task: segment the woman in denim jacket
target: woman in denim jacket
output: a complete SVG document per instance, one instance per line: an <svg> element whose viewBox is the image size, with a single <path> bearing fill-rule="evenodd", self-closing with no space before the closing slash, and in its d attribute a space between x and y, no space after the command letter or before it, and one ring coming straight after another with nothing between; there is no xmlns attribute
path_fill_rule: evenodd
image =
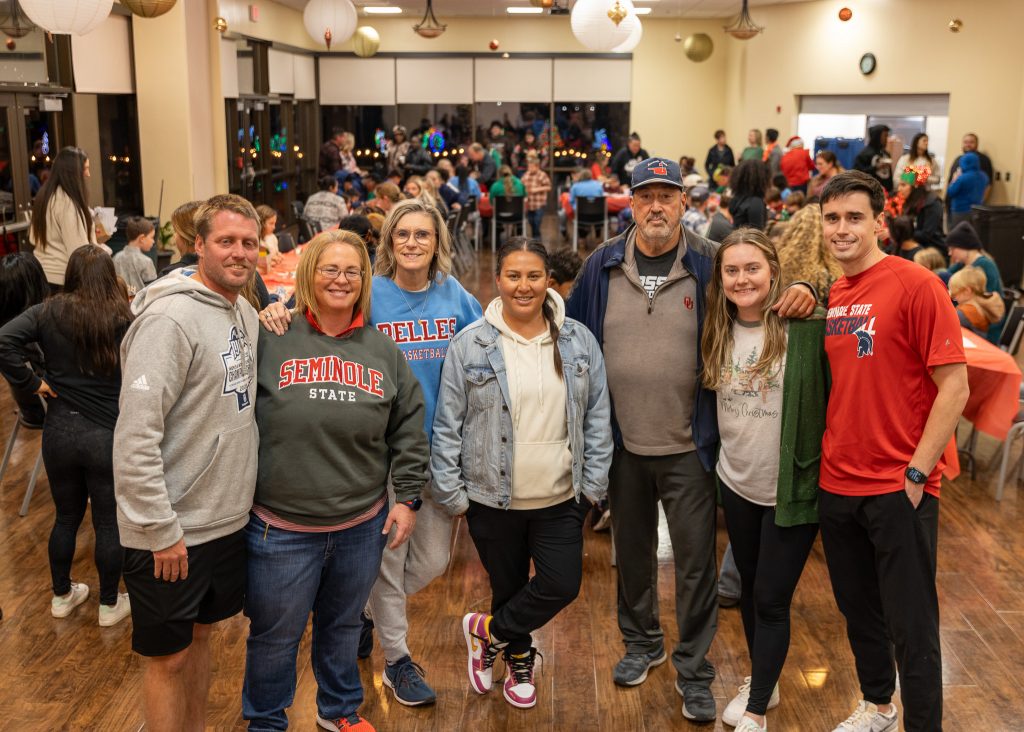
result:
<svg viewBox="0 0 1024 732"><path fill-rule="evenodd" d="M523 237L509 240L498 252L496 281L500 296L489 305L484 317L452 339L444 365L434 425L431 462L435 499L453 513L466 513L469 531L492 585L491 613L468 613L461 622L468 649L468 674L472 690L484 694L491 689L493 662L500 651L506 658L503 698L516 707L529 708L537 703L532 671L536 654L530 633L546 624L576 597L582 580L583 521L591 502L604 498L612 452L610 404L603 360L596 338L579 322L565 318L562 297L546 287L549 271L548 256L543 244ZM529 575L531 558L537 573Z"/></svg>

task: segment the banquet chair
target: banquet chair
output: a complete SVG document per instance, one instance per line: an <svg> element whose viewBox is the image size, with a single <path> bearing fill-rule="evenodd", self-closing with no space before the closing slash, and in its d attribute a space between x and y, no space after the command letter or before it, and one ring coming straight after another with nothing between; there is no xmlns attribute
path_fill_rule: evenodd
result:
<svg viewBox="0 0 1024 732"><path fill-rule="evenodd" d="M1020 407L1018 412L1003 444L1000 471L997 483L995 499L1001 501L1004 493L1010 449L1015 438L1024 435L1024 385L1022 385ZM1018 483L1024 476L1024 451L1010 471L1015 475Z"/></svg>
<svg viewBox="0 0 1024 732"><path fill-rule="evenodd" d="M497 249L497 229L500 224L503 234L506 227L511 227L515 230L518 229L524 236L527 231L527 223L525 205L525 196L494 196L491 200L493 208L493 213L491 221L491 235L492 253Z"/></svg>
<svg viewBox="0 0 1024 732"><path fill-rule="evenodd" d="M572 243L573 251L578 251L579 227L587 227L587 238L594 228L599 225L603 226L603 235L601 241L607 241L609 232L608 223L607 199L603 196L595 196L591 197L580 197L576 199L576 209L574 217L573 238Z"/></svg>
<svg viewBox="0 0 1024 732"><path fill-rule="evenodd" d="M28 430L42 430L42 425L33 425L23 421L18 411L16 409L14 425L7 443L3 459L0 465L0 484L2 482L9 464L20 428ZM43 468L42 452L40 447L29 480L19 512L19 516L23 517L27 515L30 503L38 477ZM43 402L45 410L45 401L40 398Z"/></svg>

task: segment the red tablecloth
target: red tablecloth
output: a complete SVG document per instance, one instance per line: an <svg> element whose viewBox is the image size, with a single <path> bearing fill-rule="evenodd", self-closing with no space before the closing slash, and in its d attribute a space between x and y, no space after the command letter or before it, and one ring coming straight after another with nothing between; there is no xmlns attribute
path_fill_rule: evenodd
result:
<svg viewBox="0 0 1024 732"><path fill-rule="evenodd" d="M282 302L289 300L295 289L295 273L298 267L299 255L299 250L295 249L281 255L281 259L265 273L260 273L268 289L272 295L277 295Z"/></svg>
<svg viewBox="0 0 1024 732"><path fill-rule="evenodd" d="M1013 357L981 337L963 328L964 345L967 362L970 395L963 414L966 419L974 424L975 428L1001 440L1005 438L1019 410L1020 390L1022 374Z"/></svg>

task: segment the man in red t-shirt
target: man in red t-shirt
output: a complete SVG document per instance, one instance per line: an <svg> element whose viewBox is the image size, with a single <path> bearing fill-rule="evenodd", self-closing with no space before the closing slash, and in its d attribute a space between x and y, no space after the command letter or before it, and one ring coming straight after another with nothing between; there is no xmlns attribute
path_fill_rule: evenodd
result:
<svg viewBox="0 0 1024 732"><path fill-rule="evenodd" d="M896 732L899 715L890 701L895 689L894 653L900 677L905 730L941 730L942 699L938 604L935 584L940 458L966 402L968 391L962 333L948 293L933 273L905 259L884 255L876 241L883 224L884 190L876 179L856 170L836 175L821 193L824 239L845 273L830 291L825 344L833 378L822 450L819 503L821 533L835 598L845 619L863 697L852 715L836 728L836 732Z"/></svg>

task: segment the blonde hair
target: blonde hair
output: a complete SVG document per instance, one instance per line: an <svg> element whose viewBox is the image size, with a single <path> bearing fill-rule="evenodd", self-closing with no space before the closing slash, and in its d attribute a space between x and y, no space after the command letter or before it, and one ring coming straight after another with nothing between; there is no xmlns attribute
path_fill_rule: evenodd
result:
<svg viewBox="0 0 1024 732"><path fill-rule="evenodd" d="M332 230L317 234L304 248L296 271L295 312L303 315L308 309L319 322L321 315L316 299L314 285L317 274L316 270L326 249L335 244L349 245L359 253L362 273L361 280L361 290L356 308L368 322L370 317L372 275L368 252L363 240L356 233L345 230Z"/></svg>
<svg viewBox="0 0 1024 732"><path fill-rule="evenodd" d="M929 247L920 250L914 254L913 259L914 262L932 271L936 271L946 267L946 262L944 257L938 249L933 247Z"/></svg>
<svg viewBox="0 0 1024 732"><path fill-rule="evenodd" d="M177 246L181 255L194 252L197 233L195 219L195 214L204 202L197 200L184 203L174 210L171 217L172 228L178 240Z"/></svg>
<svg viewBox="0 0 1024 732"><path fill-rule="evenodd" d="M786 346L785 328L781 317L771 309L779 299L783 290L780 263L775 247L764 233L754 228L746 227L735 231L725 238L714 257L712 277L708 287L707 308L701 343L704 364L702 378L705 389L716 390L731 382L731 362L733 346L733 325L737 317L737 307L725 297L722 279L722 265L725 252L733 246L747 244L755 247L765 256L770 270L771 282L768 294L762 306L762 319L764 330L764 341L760 356L753 367L753 373L762 377L771 374L784 357Z"/></svg>
<svg viewBox="0 0 1024 732"><path fill-rule="evenodd" d="M985 294L987 281L985 273L981 269L974 267L965 267L952 275L949 281L948 287L951 294L964 289L969 289L976 295L981 296Z"/></svg>
<svg viewBox="0 0 1024 732"><path fill-rule="evenodd" d="M267 223L270 219L278 216L277 210L268 205L262 204L256 207L256 212L259 217L260 233L260 239L264 239L264 229Z"/></svg>
<svg viewBox="0 0 1024 732"><path fill-rule="evenodd" d="M428 271L428 282L434 282L439 276L443 280L452 270L452 245L450 233L438 208L420 199L407 199L396 204L388 213L382 225L377 246L374 274L394 279L397 268L397 264L393 248L393 232L402 218L408 214L419 213L429 216L434 226L436 235L436 249Z"/></svg>
<svg viewBox="0 0 1024 732"><path fill-rule="evenodd" d="M419 198L432 205L440 208L436 188L430 180L425 177L414 175L406 179L406 185L413 183L418 186L420 193L413 198Z"/></svg>
<svg viewBox="0 0 1024 732"><path fill-rule="evenodd" d="M214 217L220 212L232 212L249 219L256 223L257 227L261 227L260 218L252 204L243 197L232 194L218 194L201 203L194 215L194 220L197 236L205 240L211 230Z"/></svg>

